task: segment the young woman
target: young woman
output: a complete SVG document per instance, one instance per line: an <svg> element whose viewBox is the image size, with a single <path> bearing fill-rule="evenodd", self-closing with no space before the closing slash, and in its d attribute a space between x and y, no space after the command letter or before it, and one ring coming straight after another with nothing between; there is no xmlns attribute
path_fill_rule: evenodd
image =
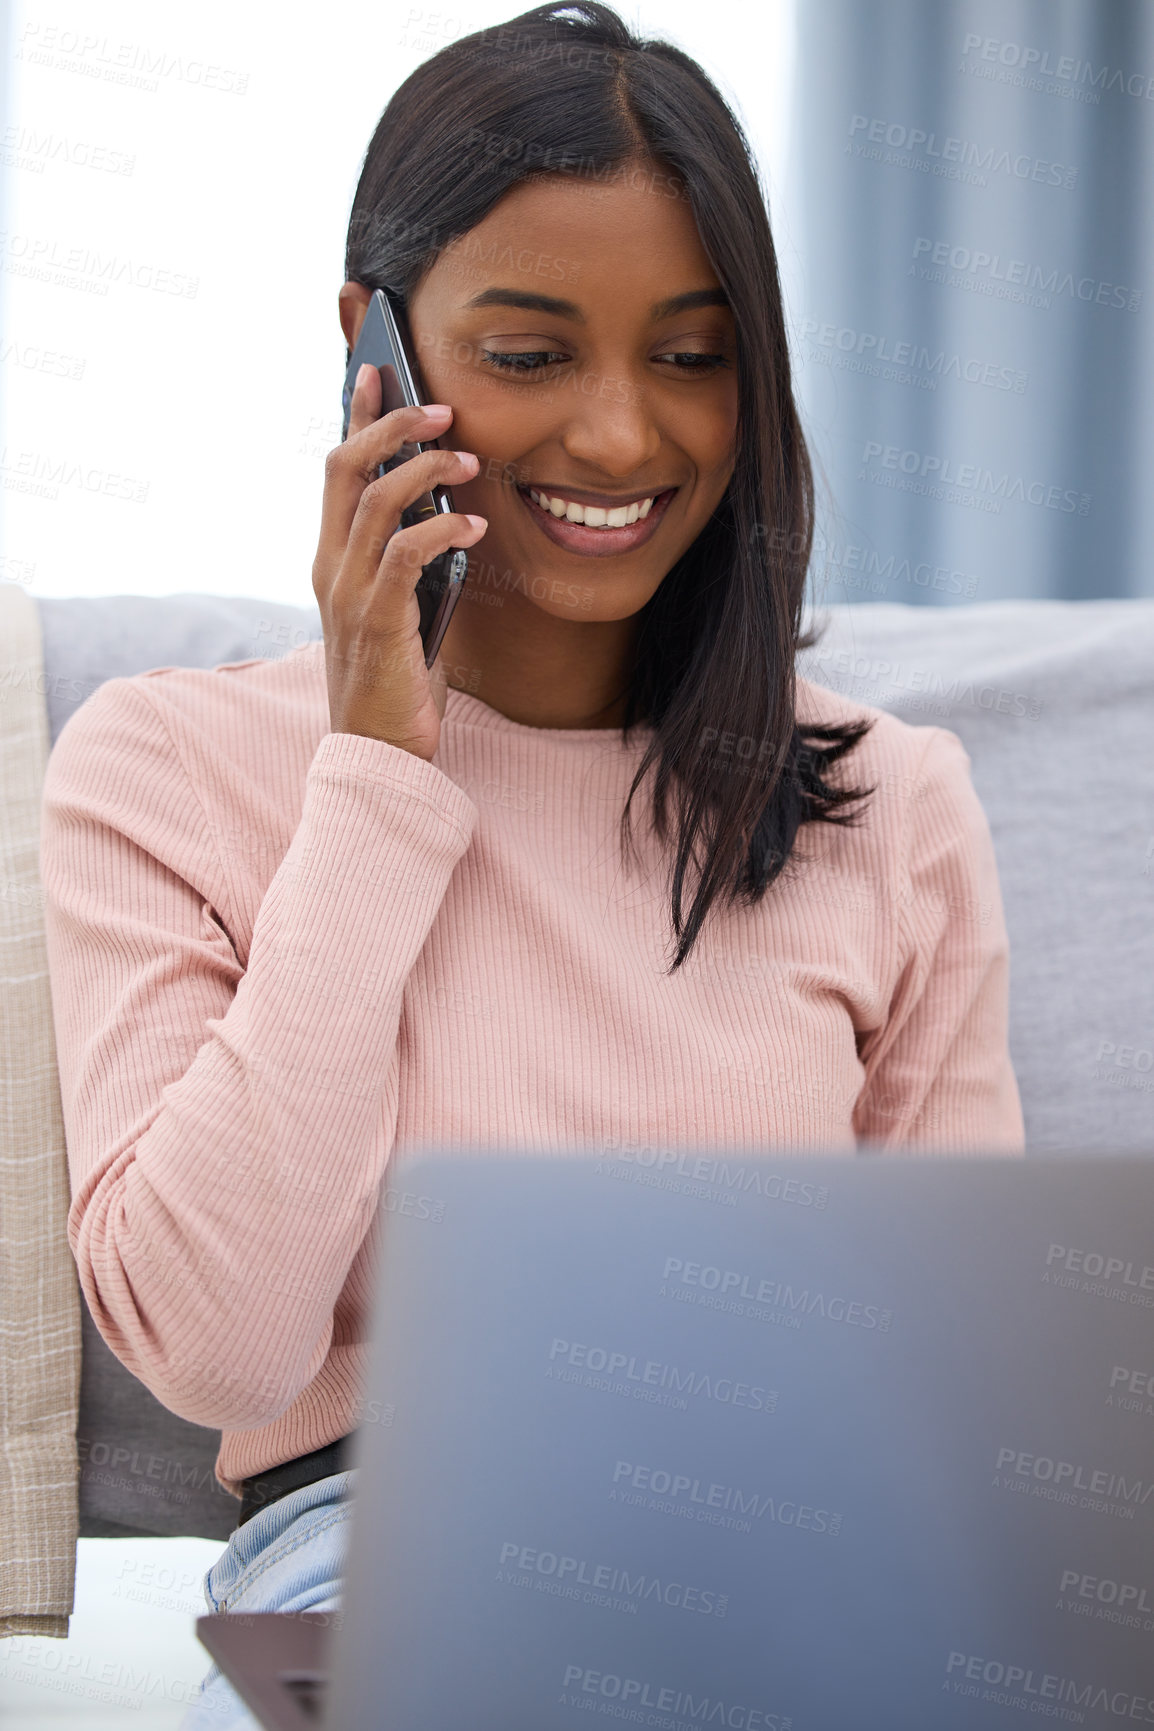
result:
<svg viewBox="0 0 1154 1731"><path fill-rule="evenodd" d="M217 1476L243 1500L238 1529L205 1583L213 1609L320 1609L337 1604L350 1478L340 1444L355 1428L375 1210L392 1151L420 1144L629 1151L652 1147L1020 1153L1024 1129L1007 1046L1008 947L989 832L957 736L855 705L794 676L813 511L810 467L794 404L777 268L764 204L739 126L699 66L672 47L635 38L605 5L546 6L448 47L415 72L390 101L368 149L351 216L340 317L350 351L375 288L403 302L431 407L380 415L379 377L368 368L357 383L348 440L328 457L314 582L325 638L280 660L151 673L104 683L62 733L47 772L43 857L61 1080L74 1192L69 1231L88 1305L111 1349L175 1412L223 1431ZM424 669L414 588L422 565L450 546L469 548L470 577L432 674ZM188 1726L252 1723L215 1672ZM400 512L435 481L452 487L457 514L399 531ZM378 480L377 466L409 441L441 442Z"/></svg>

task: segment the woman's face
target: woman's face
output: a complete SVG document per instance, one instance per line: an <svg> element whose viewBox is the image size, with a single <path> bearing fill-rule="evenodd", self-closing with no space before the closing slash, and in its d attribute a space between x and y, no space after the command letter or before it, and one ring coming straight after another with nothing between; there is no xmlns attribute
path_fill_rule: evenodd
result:
<svg viewBox="0 0 1154 1731"><path fill-rule="evenodd" d="M572 620L621 621L639 612L718 507L733 471L738 408L734 319L701 242L688 200L666 172L639 165L603 183L560 175L520 184L477 227L442 251L411 299L408 319L429 399L450 404L455 416L444 444L477 453L482 465L474 481L453 487L455 508L485 515L489 528L470 556L470 586L477 592L492 584L510 602ZM573 521L580 506L617 514L605 527ZM534 503L530 489L552 504Z"/></svg>

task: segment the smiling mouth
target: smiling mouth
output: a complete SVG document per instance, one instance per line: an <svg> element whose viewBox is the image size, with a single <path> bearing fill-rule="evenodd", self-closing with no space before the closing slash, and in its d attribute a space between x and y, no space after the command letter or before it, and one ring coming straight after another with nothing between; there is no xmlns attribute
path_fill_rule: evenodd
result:
<svg viewBox="0 0 1154 1731"><path fill-rule="evenodd" d="M612 507L588 504L526 486L517 486L516 491L544 534L557 545L586 556L602 556L629 551L647 541L656 530L678 489L674 487L652 495L636 495L633 500Z"/></svg>

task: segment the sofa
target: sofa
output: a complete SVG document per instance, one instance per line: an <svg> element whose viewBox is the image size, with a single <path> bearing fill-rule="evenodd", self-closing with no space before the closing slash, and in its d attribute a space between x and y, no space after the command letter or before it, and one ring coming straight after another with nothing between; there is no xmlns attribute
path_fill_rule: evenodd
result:
<svg viewBox="0 0 1154 1731"><path fill-rule="evenodd" d="M1154 599L1086 601L1006 600L948 608L882 603L816 609L824 634L798 661L801 675L917 725L945 726L961 738L991 828L1011 945L1010 1040L1031 1159L1114 1154L1154 1157ZM0 1303L20 1313L23 1343L40 1366L35 1376L1 1361L0 1554L47 1558L42 1566L0 1572L0 1633L67 1633L75 1536L188 1535L225 1539L239 1508L213 1477L218 1435L171 1414L118 1363L97 1332L79 1295L64 1233L68 1180L53 1057L46 970L35 968L43 928L32 834L44 762L68 716L106 679L171 665L201 666L279 656L322 634L316 609L196 594L35 600L10 584L0 585L0 689L6 790L17 789L0 843L0 922L19 938L22 973L1 1024L6 1090L26 1105L0 1202L37 1221L36 1267L50 1270L33 1310L25 1289L31 1264L7 1261ZM72 1461L75 1483L49 1467ZM40 1091L20 1094L29 1073Z"/></svg>

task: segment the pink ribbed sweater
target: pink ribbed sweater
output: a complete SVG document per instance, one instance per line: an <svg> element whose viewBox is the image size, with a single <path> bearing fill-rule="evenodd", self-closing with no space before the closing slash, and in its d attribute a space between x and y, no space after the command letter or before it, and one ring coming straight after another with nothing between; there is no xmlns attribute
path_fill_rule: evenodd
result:
<svg viewBox="0 0 1154 1731"><path fill-rule="evenodd" d="M104 683L67 723L48 762L41 859L58 1060L73 1193L69 1236L92 1315L113 1352L174 1412L224 1432L216 1472L225 1485L331 1441L355 1427L377 1200L392 1150L428 1145L554 1150L700 1148L850 1151L860 1144L972 1153L1021 1153L1025 1134L1008 1048L1008 946L990 833L956 734L906 723L798 680L800 717L876 716L875 728L842 766L856 784L879 783L861 827L803 826L791 877L777 880L759 906L712 915L689 961L671 978L666 859L649 832L645 787L634 803L641 868L620 869L616 824L643 745L623 746L619 732L542 730L514 723L469 694L451 691L435 764L380 741L330 731L322 643L273 661L249 660L210 670L161 669Z"/></svg>

